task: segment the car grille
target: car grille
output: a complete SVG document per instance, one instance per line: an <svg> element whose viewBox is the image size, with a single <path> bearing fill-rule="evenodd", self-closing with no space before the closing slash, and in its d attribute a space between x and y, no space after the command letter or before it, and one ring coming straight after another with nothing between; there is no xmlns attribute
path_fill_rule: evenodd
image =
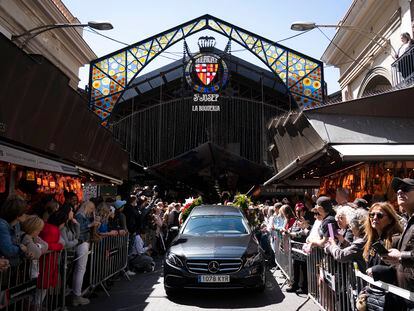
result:
<svg viewBox="0 0 414 311"><path fill-rule="evenodd" d="M224 259L219 258L197 259L187 259L186 264L189 272L200 274L211 274L208 268L209 262L215 261L219 263L219 270L215 273L234 273L240 270L242 266L242 260L235 258L222 258Z"/></svg>

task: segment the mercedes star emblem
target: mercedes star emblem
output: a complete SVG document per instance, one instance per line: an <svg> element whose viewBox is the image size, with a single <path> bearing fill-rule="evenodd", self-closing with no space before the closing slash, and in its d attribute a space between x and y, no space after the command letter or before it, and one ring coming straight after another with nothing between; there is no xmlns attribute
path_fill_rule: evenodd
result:
<svg viewBox="0 0 414 311"><path fill-rule="evenodd" d="M212 273L217 273L219 270L219 266L220 266L218 262L216 261L212 261L210 262L209 262L208 266L208 270Z"/></svg>

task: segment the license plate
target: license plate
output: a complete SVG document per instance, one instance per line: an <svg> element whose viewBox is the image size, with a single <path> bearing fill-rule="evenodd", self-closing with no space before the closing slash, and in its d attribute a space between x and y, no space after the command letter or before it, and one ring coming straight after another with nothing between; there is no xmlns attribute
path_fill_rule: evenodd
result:
<svg viewBox="0 0 414 311"><path fill-rule="evenodd" d="M201 283L226 283L230 282L230 276L228 275L202 275L198 276L198 282Z"/></svg>

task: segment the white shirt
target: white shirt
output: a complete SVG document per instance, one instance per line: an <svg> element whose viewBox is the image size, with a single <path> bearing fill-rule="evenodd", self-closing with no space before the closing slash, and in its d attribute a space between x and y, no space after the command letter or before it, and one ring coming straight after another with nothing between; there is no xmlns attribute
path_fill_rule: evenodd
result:
<svg viewBox="0 0 414 311"><path fill-rule="evenodd" d="M408 43L403 43L398 50L397 53L398 58L402 56L411 46L410 42L406 42Z"/></svg>
<svg viewBox="0 0 414 311"><path fill-rule="evenodd" d="M139 255L143 254L149 249L148 247L144 247L144 243L140 235L138 233L135 238L135 240L132 248L131 255Z"/></svg>

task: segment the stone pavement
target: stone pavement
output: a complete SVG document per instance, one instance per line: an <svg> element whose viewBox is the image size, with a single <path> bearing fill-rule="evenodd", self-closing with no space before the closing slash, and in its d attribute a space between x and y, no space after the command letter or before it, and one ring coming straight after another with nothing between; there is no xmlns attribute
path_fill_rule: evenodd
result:
<svg viewBox="0 0 414 311"><path fill-rule="evenodd" d="M299 295L292 293L285 293L284 287L280 288L284 280L281 276L280 271L269 271L268 276L267 289L262 293L257 293L246 291L223 290L221 291L187 291L182 295L170 300L166 297L163 286L162 267L160 263L158 263L155 271L151 273L144 273L131 277L131 281L128 281L123 278L115 283L110 292L111 297L107 297L103 291L97 291L95 297L91 298L91 304L87 306L75 308L71 308L71 310L109 311L134 311L141 310L150 311L203 310L215 311L216 310L253 310L257 311L268 310L283 310L285 311L296 310L300 307L300 311L315 311L320 309L311 301L307 301L306 295Z"/></svg>

